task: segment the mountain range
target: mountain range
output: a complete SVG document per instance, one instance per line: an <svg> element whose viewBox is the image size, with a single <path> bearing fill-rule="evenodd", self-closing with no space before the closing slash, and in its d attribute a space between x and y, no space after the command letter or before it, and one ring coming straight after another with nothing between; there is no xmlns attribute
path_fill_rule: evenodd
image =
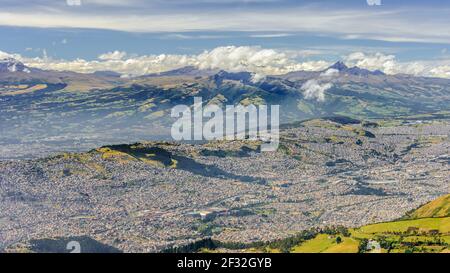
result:
<svg viewBox="0 0 450 273"><path fill-rule="evenodd" d="M201 70L191 66L165 72L129 78L112 71L102 71L86 74L67 71L43 70L29 67L14 59L0 60L0 145L32 143L39 144L56 142L59 148L65 142L70 148L75 143L84 143L91 148L101 145L167 137L171 123L170 110L177 104L192 105L194 96L202 96L204 104L276 104L280 105L280 123L288 123L317 117L344 116L361 119L395 118L399 116L408 116L450 111L450 79L415 77L411 75L388 75L380 71L372 71L356 67L348 67L340 61L323 71L301 71L280 75L269 75L259 79L251 72L229 72L221 70ZM306 96L305 86L312 86L323 91L323 101ZM49 144L44 150L52 150L53 144Z"/></svg>

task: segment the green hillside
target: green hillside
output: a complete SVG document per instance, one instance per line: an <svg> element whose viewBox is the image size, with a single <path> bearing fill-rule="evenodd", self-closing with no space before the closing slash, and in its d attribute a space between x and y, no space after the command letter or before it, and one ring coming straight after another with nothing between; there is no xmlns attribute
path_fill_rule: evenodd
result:
<svg viewBox="0 0 450 273"><path fill-rule="evenodd" d="M409 252L418 253L433 253L448 252L450 249L450 216L443 218L427 218L411 220L406 220L375 224L353 229L349 229L349 234L326 234L320 233L312 239L303 242L291 248L289 252L296 253L354 253L361 252L384 253L405 253Z"/></svg>
<svg viewBox="0 0 450 273"><path fill-rule="evenodd" d="M403 253L407 252L432 253L443 252L448 253L450 249L450 195L446 195L428 203L408 214L407 219L383 223L372 224L349 230L350 235L344 236L340 234L333 235L319 234L315 238L306 241L291 249L292 252L314 253L323 252L341 253L350 252L356 252ZM339 243L336 241L339 236Z"/></svg>
<svg viewBox="0 0 450 273"><path fill-rule="evenodd" d="M407 217L411 219L423 218L444 217L449 217L450 215L450 194L443 196L407 214Z"/></svg>
<svg viewBox="0 0 450 273"><path fill-rule="evenodd" d="M198 243L194 246L186 246L182 251L221 252L266 252L315 253L450 253L450 217L449 213L450 203L450 195L445 195L411 212L403 219L390 222L372 224L356 228L348 229L344 227L330 227L322 229L313 229L302 232L292 237L268 243L254 243L247 246L237 243L224 243L211 240Z"/></svg>
<svg viewBox="0 0 450 273"><path fill-rule="evenodd" d="M431 252L450 252L450 195L445 195L415 210L407 215L409 219L390 222L367 225L362 227L349 230L350 236L342 236L338 244L336 239L339 235L329 236L325 236L321 234L310 240L306 241L295 247L290 251L295 252L307 252L311 253L324 252L332 252L336 253L351 252L388 252L392 253L399 252L418 252L422 253ZM375 249L371 249L373 244ZM355 247L355 241L358 242Z"/></svg>

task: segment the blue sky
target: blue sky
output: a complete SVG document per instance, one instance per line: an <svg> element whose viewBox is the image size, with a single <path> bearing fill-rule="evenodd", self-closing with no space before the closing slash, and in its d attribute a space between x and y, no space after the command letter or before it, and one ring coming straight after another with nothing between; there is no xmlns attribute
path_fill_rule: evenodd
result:
<svg viewBox="0 0 450 273"><path fill-rule="evenodd" d="M442 54L442 50L450 46L443 43L396 42L362 39L341 39L337 37L317 35L310 33L246 32L203 32L149 33L139 33L107 30L89 29L75 29L12 27L0 26L0 35L2 39L0 50L18 53L28 56L42 56L44 48L50 57L70 59L81 58L93 59L102 53L117 50L124 51L140 55L147 54L161 54L165 53L178 54L198 54L204 50L226 45L246 46L251 45L258 45L271 48L311 51L318 53L299 57L307 59L328 59L332 60L339 59L341 55L355 51L374 52L381 51L385 53L395 54L400 58L407 60L434 58L439 58Z"/></svg>
<svg viewBox="0 0 450 273"><path fill-rule="evenodd" d="M449 19L450 5L447 1L381 0L381 5L368 5L367 0L349 0L345 1L315 0L305 1L289 0L122 0L0 0L0 51L18 54L25 57L43 57L69 60L80 59L93 60L103 53L117 51L127 52L128 56L155 54L196 54L222 46L255 46L289 52L296 51L295 58L304 61L324 60L329 61L338 60L354 52L393 54L400 62L428 61L444 62L449 59L450 42Z"/></svg>

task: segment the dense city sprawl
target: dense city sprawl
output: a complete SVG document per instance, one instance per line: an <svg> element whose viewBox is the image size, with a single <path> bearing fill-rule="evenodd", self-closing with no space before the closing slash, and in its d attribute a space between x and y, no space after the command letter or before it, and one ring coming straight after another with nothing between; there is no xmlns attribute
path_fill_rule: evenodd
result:
<svg viewBox="0 0 450 273"><path fill-rule="evenodd" d="M68 153L40 159L0 162L0 250L24 244L33 239L85 236L125 252L155 252L209 237L225 242L244 242L269 241L284 238L313 227L337 226L356 227L366 224L397 219L409 211L439 196L450 192L450 144L449 140L450 124L447 120L386 121L347 123L324 119L314 119L284 128L281 133L281 142L277 152L260 152L258 141L226 141L201 144L182 144L155 142L104 147L84 153Z"/></svg>

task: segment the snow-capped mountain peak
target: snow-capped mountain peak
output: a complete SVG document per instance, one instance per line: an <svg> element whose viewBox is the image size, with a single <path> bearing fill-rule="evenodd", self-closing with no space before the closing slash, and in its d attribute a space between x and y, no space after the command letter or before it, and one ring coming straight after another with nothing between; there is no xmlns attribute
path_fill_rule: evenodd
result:
<svg viewBox="0 0 450 273"><path fill-rule="evenodd" d="M11 72L9 73L20 72L29 73L31 72L29 68L27 67L22 63L13 58L3 58L5 59L0 59L0 73L5 72Z"/></svg>

